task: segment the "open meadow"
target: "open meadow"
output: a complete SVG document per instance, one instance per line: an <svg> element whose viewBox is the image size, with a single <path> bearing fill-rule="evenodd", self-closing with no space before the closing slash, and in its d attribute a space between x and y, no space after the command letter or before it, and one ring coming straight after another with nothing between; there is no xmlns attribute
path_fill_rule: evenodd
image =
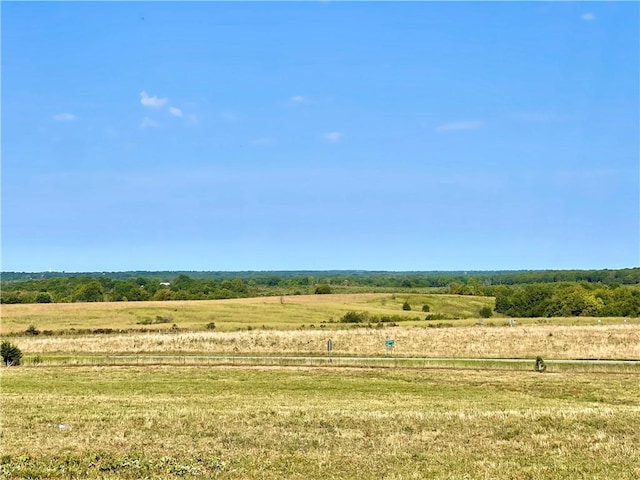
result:
<svg viewBox="0 0 640 480"><path fill-rule="evenodd" d="M419 478L536 479L634 479L640 477L640 377L632 373L551 373L457 370L340 368L162 367L28 367L3 370L3 451L1 471L4 478L103 478L206 478L317 479L374 478L407 479Z"/></svg>
<svg viewBox="0 0 640 480"><path fill-rule="evenodd" d="M588 358L640 360L640 325L637 319L606 318L517 319L511 326L506 318L478 319L477 310L492 303L492 298L445 295L360 294L301 296L212 301L26 305L2 305L2 332L25 353L22 367L1 368L2 412L1 478L66 479L282 478L491 479L636 479L640 474L640 370L637 365L564 366L552 360ZM212 356L239 356L327 358L327 340L332 339L334 357L353 357L353 362L306 366L251 364L226 365ZM342 324L339 319L350 310L375 315L403 315L403 320L389 324ZM382 362L411 357L449 357L461 362L408 364ZM533 359L538 355L550 360L545 374L533 371ZM122 364L94 363L94 358L127 355ZM424 304L447 319L425 321ZM528 359L523 363L493 363L482 359ZM179 363L169 364L154 357L183 356ZM41 331L37 336L23 333L31 324ZM381 359L379 365L359 361L357 357ZM148 322L171 315L171 324ZM412 311L402 311L404 301L411 302ZM390 338L395 341L392 351L384 346Z"/></svg>
<svg viewBox="0 0 640 480"><path fill-rule="evenodd" d="M173 324L182 329L204 329L208 323L215 323L216 330L225 331L251 328L264 328L286 329L315 326L336 322L349 311L365 311L375 315L403 315L406 321L423 322L426 314L422 310L423 305L429 305L431 314L439 314L445 319L463 319L478 318L478 312L482 307L493 306L494 298L435 294L431 295L363 293L359 294L278 296L221 300L180 301L66 303L2 305L2 320L1 331L3 335L23 331L30 325L35 325L41 330L58 330L107 328L127 330L170 329ZM405 301L411 302L412 310L406 311L401 307Z"/></svg>

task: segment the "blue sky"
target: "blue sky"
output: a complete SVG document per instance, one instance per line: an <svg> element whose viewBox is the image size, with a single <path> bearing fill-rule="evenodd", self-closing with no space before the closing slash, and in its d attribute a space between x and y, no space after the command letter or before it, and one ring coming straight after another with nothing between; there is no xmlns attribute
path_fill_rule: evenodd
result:
<svg viewBox="0 0 640 480"><path fill-rule="evenodd" d="M233 270L361 269L366 270L457 270L622 268L640 265L639 8L638 2L487 3L262 2L258 3L2 2L2 271Z"/></svg>

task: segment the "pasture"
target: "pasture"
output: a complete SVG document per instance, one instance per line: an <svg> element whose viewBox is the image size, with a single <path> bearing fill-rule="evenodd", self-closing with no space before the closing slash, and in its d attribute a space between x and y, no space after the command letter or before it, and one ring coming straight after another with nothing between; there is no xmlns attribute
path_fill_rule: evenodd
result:
<svg viewBox="0 0 640 480"><path fill-rule="evenodd" d="M640 474L640 384L637 373L614 373L603 375L573 372L541 374L530 372L364 368L327 368L173 367L32 367L3 369L3 440L2 473L4 478L199 478L324 479L328 478L543 479L572 478L635 480Z"/></svg>
<svg viewBox="0 0 640 480"><path fill-rule="evenodd" d="M491 298L444 295L357 294L280 297L216 301L24 305L3 305L2 332L25 353L23 367L2 368L2 451L0 474L3 478L83 479L184 478L260 479L299 478L474 479L639 478L640 469L640 368L636 365L573 367L550 363L546 373L533 372L533 363L467 362L465 358L623 358L640 359L640 325L637 319L518 319L512 327L505 318L492 318L478 324L477 310L493 303ZM355 360L330 366L252 365L250 361L234 366L196 362L197 356L240 355L327 357L327 339L332 338L334 355ZM341 324L338 319L349 310L408 317L396 325ZM411 357L452 357L450 363L386 363L381 360ZM93 364L97 357L121 354L142 358L127 365ZM152 356L183 356L184 363L157 365ZM448 320L425 321L424 303ZM154 324L145 332L137 331L157 317L171 316L172 324ZM77 334L85 329L122 329L122 333ZM20 335L30 324L51 334ZM380 365L357 361L358 356L380 358ZM393 352L384 348L386 339L395 339ZM408 300L413 310L404 312L401 305ZM209 322L215 322L216 330L206 330Z"/></svg>
<svg viewBox="0 0 640 480"><path fill-rule="evenodd" d="M479 310L494 303L493 298L450 295L388 294L369 293L365 294L305 295L218 300L155 302L114 302L2 305L2 335L23 331L30 325L36 325L39 329L55 331L74 329L110 328L127 330L168 329L174 324L183 329L204 329L208 323L215 322L216 330L225 331L262 327L280 329L288 329L321 325L338 322L343 315L350 311L364 311L378 315L402 315L417 322L423 322L426 314L421 310L424 304L430 305L430 313L439 314L446 318L477 319ZM402 304L408 300L412 305L412 311L402 311ZM153 323L158 318L166 319L165 323Z"/></svg>

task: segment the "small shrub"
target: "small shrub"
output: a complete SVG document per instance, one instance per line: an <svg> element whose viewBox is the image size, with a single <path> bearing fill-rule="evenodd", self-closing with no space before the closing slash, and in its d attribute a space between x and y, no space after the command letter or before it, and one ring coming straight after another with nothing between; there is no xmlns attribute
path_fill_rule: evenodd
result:
<svg viewBox="0 0 640 480"><path fill-rule="evenodd" d="M492 317L493 313L492 308L488 306L484 306L486 307L482 307L479 312L481 318L488 318Z"/></svg>
<svg viewBox="0 0 640 480"><path fill-rule="evenodd" d="M411 309L411 305L407 302L409 301L405 301L402 306L402 309L405 311L410 311Z"/></svg>
<svg viewBox="0 0 640 480"><path fill-rule="evenodd" d="M41 364L43 361L42 357L40 355L36 355L32 360L32 363L35 365Z"/></svg>
<svg viewBox="0 0 640 480"><path fill-rule="evenodd" d="M542 358L543 357L537 356L539 357L536 357L535 367L535 371L539 372L541 373L546 371L546 364Z"/></svg>
<svg viewBox="0 0 640 480"><path fill-rule="evenodd" d="M430 314L426 315L425 320L429 321L438 320L442 320L447 318L446 315L439 313L435 314Z"/></svg>
<svg viewBox="0 0 640 480"><path fill-rule="evenodd" d="M322 285L318 285L315 289L315 294L331 294L332 292L331 287L327 284L320 284Z"/></svg>
<svg viewBox="0 0 640 480"><path fill-rule="evenodd" d="M30 335L36 336L40 334L41 333L40 330L37 329L35 325L31 325L25 330L25 334Z"/></svg>
<svg viewBox="0 0 640 480"><path fill-rule="evenodd" d="M365 312L348 311L340 320L344 323L363 323L369 321L369 315Z"/></svg>
<svg viewBox="0 0 640 480"><path fill-rule="evenodd" d="M207 330L215 330L216 326L214 322L211 322L207 324L206 327Z"/></svg>
<svg viewBox="0 0 640 480"><path fill-rule="evenodd" d="M426 312L425 313L430 311L430 306L426 304L425 303L422 307L422 312Z"/></svg>
<svg viewBox="0 0 640 480"><path fill-rule="evenodd" d="M8 341L3 341L0 347L0 356L2 357L2 361L8 366L16 365L20 365L21 361L23 355L21 350L16 346Z"/></svg>

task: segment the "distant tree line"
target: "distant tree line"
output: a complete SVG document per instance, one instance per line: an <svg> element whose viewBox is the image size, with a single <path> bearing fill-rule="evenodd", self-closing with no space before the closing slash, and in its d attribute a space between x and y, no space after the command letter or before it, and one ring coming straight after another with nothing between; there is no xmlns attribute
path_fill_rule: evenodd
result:
<svg viewBox="0 0 640 480"><path fill-rule="evenodd" d="M513 317L547 317L594 316L598 317L613 316L636 317L640 316L640 287L636 286L609 285L595 284L583 282L578 284L573 283L551 284L534 284L511 287L507 286L501 286L485 289L486 293L496 297L495 311Z"/></svg>
<svg viewBox="0 0 640 480"><path fill-rule="evenodd" d="M235 298L265 295L306 294L352 291L437 289L441 293L490 296L496 297L496 312L516 317L589 315L602 316L639 316L640 310L640 268L616 270L591 270L495 272L366 272L360 271L234 272L128 272L84 274L50 273L32 274L11 272L2 274L0 301L5 304L16 303L84 302L166 300L197 300Z"/></svg>

